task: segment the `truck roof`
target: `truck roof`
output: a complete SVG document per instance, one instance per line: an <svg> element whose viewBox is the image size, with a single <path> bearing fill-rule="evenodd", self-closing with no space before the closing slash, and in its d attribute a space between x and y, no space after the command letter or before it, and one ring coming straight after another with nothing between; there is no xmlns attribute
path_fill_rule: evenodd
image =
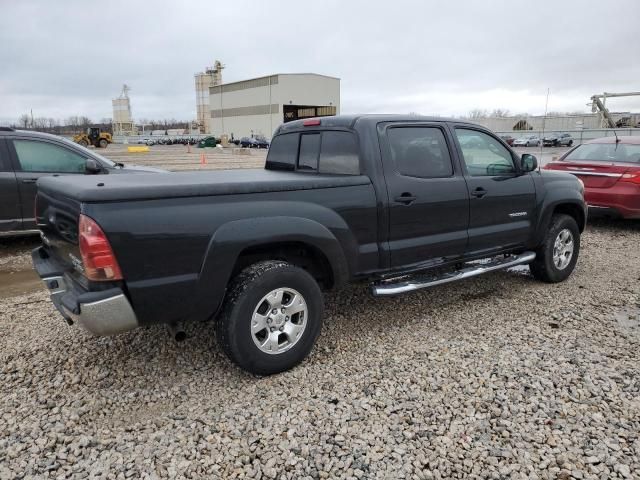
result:
<svg viewBox="0 0 640 480"><path fill-rule="evenodd" d="M471 122L459 119L450 118L403 114L354 114L352 115L341 115L313 118L321 121L320 127L331 127L354 128L356 123L364 122L375 124L385 122L452 122L479 126ZM311 119L303 119L289 122L283 124L277 129L275 133L282 133L296 130L304 128L304 122Z"/></svg>

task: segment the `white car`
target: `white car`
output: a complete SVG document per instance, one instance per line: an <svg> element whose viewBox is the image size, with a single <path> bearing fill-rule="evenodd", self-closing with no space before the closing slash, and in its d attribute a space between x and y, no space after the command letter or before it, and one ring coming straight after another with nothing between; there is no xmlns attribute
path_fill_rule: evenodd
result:
<svg viewBox="0 0 640 480"><path fill-rule="evenodd" d="M532 135L530 136L517 138L513 143L513 147L522 146L526 147L535 146L539 146L541 142L540 138L538 136Z"/></svg>

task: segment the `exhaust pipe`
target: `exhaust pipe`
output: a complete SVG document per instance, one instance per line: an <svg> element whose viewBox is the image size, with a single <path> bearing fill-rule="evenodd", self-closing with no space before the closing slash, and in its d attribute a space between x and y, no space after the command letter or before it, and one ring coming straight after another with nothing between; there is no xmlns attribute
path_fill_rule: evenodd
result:
<svg viewBox="0 0 640 480"><path fill-rule="evenodd" d="M169 332L176 342L181 342L186 340L186 333L184 330L182 322L172 322L168 324Z"/></svg>

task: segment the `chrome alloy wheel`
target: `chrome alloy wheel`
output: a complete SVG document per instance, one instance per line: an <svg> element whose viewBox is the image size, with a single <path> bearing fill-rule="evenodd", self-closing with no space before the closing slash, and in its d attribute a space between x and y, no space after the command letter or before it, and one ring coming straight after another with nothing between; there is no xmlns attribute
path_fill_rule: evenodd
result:
<svg viewBox="0 0 640 480"><path fill-rule="evenodd" d="M263 352L269 354L281 354L292 348L300 339L307 325L308 309L304 297L296 290L284 287L272 291L262 298L255 309L252 317L250 329L254 344Z"/></svg>
<svg viewBox="0 0 640 480"><path fill-rule="evenodd" d="M563 229L558 234L554 243L553 252L553 260L555 267L559 270L565 269L570 263L572 259L574 251L574 240L573 235L569 229Z"/></svg>

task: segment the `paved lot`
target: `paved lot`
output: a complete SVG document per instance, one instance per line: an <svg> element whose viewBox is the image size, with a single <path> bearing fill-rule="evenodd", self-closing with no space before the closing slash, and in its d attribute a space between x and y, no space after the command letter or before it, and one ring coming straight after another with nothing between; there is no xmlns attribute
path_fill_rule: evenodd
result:
<svg viewBox="0 0 640 480"><path fill-rule="evenodd" d="M555 286L538 283L523 269L497 273L396 298L372 299L363 285L328 294L326 319L319 342L309 359L292 371L269 378L257 378L236 370L217 348L212 325L189 325L187 342L176 344L163 327L143 329L111 338L95 338L64 323L37 282L11 291L9 287L29 266L28 252L36 243L35 239L0 240L0 478L383 478L387 479L474 478L583 478L587 479L640 478L640 222L591 222L575 274L566 282ZM135 163L199 167L198 157L170 157L170 147L159 147ZM209 165L261 163L259 156L237 159L224 153L220 160L212 155ZM118 148L106 152L115 159Z"/></svg>
<svg viewBox="0 0 640 480"><path fill-rule="evenodd" d="M230 148L205 148L201 149L194 146L189 147L181 145L155 145L149 147L149 152L137 153L131 153L127 151L127 145L113 144L104 150L98 150L98 152L114 161L158 167L174 171L203 169L260 168L264 165L267 150ZM201 164L201 157L204 153L206 164Z"/></svg>

